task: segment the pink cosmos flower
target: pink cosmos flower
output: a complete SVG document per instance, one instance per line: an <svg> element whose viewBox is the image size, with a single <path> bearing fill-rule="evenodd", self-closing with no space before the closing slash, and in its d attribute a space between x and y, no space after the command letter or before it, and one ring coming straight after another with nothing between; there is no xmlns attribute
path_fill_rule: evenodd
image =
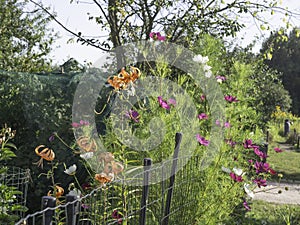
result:
<svg viewBox="0 0 300 225"><path fill-rule="evenodd" d="M243 203L243 205L248 212L249 210L250 212L251 208L245 200Z"/></svg>
<svg viewBox="0 0 300 225"><path fill-rule="evenodd" d="M202 113L198 115L198 117L200 120L203 119L208 119L208 115L204 113Z"/></svg>
<svg viewBox="0 0 300 225"><path fill-rule="evenodd" d="M168 103L164 100L163 100L161 96L158 96L158 101L160 106L165 109L169 110L170 109L170 105L168 105Z"/></svg>
<svg viewBox="0 0 300 225"><path fill-rule="evenodd" d="M49 142L51 142L55 140L55 134L54 133L48 138Z"/></svg>
<svg viewBox="0 0 300 225"><path fill-rule="evenodd" d="M233 102L237 102L240 100L237 100L237 98L233 96L229 95L225 95L227 96L224 96L224 98L227 102L231 103Z"/></svg>
<svg viewBox="0 0 300 225"><path fill-rule="evenodd" d="M269 168L269 172L271 175L275 175L276 173L276 171L271 168Z"/></svg>
<svg viewBox="0 0 300 225"><path fill-rule="evenodd" d="M80 122L78 122L80 123L74 122L71 124L73 128L77 128L82 126L89 125L89 122L88 121L80 120Z"/></svg>
<svg viewBox="0 0 300 225"><path fill-rule="evenodd" d="M87 204L82 203L81 206L83 209L87 209L91 207Z"/></svg>
<svg viewBox="0 0 300 225"><path fill-rule="evenodd" d="M202 101L205 101L206 97L203 93L200 97L201 102Z"/></svg>
<svg viewBox="0 0 300 225"><path fill-rule="evenodd" d="M252 181L257 184L260 189L262 185L264 187L267 186L266 180L265 180L261 178L257 178Z"/></svg>
<svg viewBox="0 0 300 225"><path fill-rule="evenodd" d="M274 148L275 152L279 153L284 151L283 150L277 147Z"/></svg>
<svg viewBox="0 0 300 225"><path fill-rule="evenodd" d="M243 180L242 176L240 175L236 175L236 174L232 172L231 171L230 176L234 181L238 182L242 182Z"/></svg>
<svg viewBox="0 0 300 225"><path fill-rule="evenodd" d="M216 76L216 79L218 83L221 83L226 80L226 77L224 76Z"/></svg>
<svg viewBox="0 0 300 225"><path fill-rule="evenodd" d="M267 154L259 150L259 148L252 148L254 149L254 153L261 158L265 159L266 158L269 156L265 155Z"/></svg>
<svg viewBox="0 0 300 225"><path fill-rule="evenodd" d="M123 222L122 217L123 217L122 214L119 213L118 210L114 210L112 213L112 218L116 219L118 223L118 224L122 224L122 220Z"/></svg>
<svg viewBox="0 0 300 225"><path fill-rule="evenodd" d="M171 105L175 106L176 104L176 100L174 99L170 99L167 101L163 100L161 96L158 96L158 101L160 106L165 109L169 110L170 109L170 105Z"/></svg>
<svg viewBox="0 0 300 225"><path fill-rule="evenodd" d="M230 123L229 122L225 122L224 125L225 128L230 128Z"/></svg>
<svg viewBox="0 0 300 225"><path fill-rule="evenodd" d="M252 149L256 148L260 148L256 145L254 145L251 139L247 139L245 140L243 145L245 149L247 149L254 148Z"/></svg>
<svg viewBox="0 0 300 225"><path fill-rule="evenodd" d="M140 116L138 112L134 110L130 110L126 112L125 111L125 116L130 119L131 119L135 122L137 123L139 122L139 118Z"/></svg>
<svg viewBox="0 0 300 225"><path fill-rule="evenodd" d="M236 147L235 146L237 143L233 141L231 140L233 139L225 139L225 142L232 147Z"/></svg>
<svg viewBox="0 0 300 225"><path fill-rule="evenodd" d="M246 139L244 142L243 146L245 147L243 148L249 149L247 148L251 148L252 144L252 140L250 139Z"/></svg>
<svg viewBox="0 0 300 225"><path fill-rule="evenodd" d="M166 39L166 37L161 35L160 32L151 32L149 36L151 37L149 38L151 38L156 41L156 40L161 41L165 41Z"/></svg>
<svg viewBox="0 0 300 225"><path fill-rule="evenodd" d="M201 134L197 134L196 137L197 140L201 145L208 146L210 142L203 137L199 135Z"/></svg>
<svg viewBox="0 0 300 225"><path fill-rule="evenodd" d="M74 128L77 128L81 125L79 123L75 122L74 122L70 125Z"/></svg>

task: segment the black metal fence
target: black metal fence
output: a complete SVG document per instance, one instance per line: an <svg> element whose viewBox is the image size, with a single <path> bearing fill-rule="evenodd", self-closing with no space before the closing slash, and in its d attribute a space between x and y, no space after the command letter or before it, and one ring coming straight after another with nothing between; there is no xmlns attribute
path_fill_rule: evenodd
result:
<svg viewBox="0 0 300 225"><path fill-rule="evenodd" d="M197 168L201 166L197 157L178 158L179 149L181 138L181 134L177 132L175 140L176 143L173 158L170 162L163 163L159 169L163 171L171 171L171 175L169 179L162 179L162 181L156 184L150 184L151 177L156 175L151 165L151 159L147 158L144 159L144 172L136 176L143 179L143 186L126 185L120 181L115 181L102 187L95 189L88 194L80 198L72 195L66 195L65 203L57 204L57 199L50 196L44 196L42 200L42 210L32 214L28 215L17 222L16 225L33 225L37 224L50 225L58 225L62 224L73 225L94 225L99 224L108 225L117 224L138 225L143 225L194 224L195 220L195 216L199 203L195 193L200 193L200 183L198 179L200 172ZM176 198L176 202L171 200ZM163 172L163 176L167 176Z"/></svg>

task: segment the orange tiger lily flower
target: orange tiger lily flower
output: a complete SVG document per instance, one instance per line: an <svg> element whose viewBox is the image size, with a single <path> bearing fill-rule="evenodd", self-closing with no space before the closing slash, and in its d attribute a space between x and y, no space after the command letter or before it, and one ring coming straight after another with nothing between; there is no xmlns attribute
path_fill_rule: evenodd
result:
<svg viewBox="0 0 300 225"><path fill-rule="evenodd" d="M95 179L102 184L103 184L111 182L114 178L114 177L112 173L107 174L103 172L99 174L95 174Z"/></svg>
<svg viewBox="0 0 300 225"><path fill-rule="evenodd" d="M95 152L97 149L97 145L95 140L85 136L80 136L77 141L78 146L82 149L87 152Z"/></svg>
<svg viewBox="0 0 300 225"><path fill-rule="evenodd" d="M41 158L36 164L42 168L43 168L43 159L45 159L47 161L53 161L55 158L55 154L53 150L44 146L45 145L40 145L35 148L35 152L38 156L42 157ZM42 147L43 149L40 152L40 150Z"/></svg>
<svg viewBox="0 0 300 225"><path fill-rule="evenodd" d="M108 77L107 82L116 90L122 89L126 89L127 85L131 82L133 82L137 80L140 76L140 71L138 68L131 66L130 69L131 69L130 74L127 72L126 72L125 68L122 68L120 72L117 76L112 76Z"/></svg>

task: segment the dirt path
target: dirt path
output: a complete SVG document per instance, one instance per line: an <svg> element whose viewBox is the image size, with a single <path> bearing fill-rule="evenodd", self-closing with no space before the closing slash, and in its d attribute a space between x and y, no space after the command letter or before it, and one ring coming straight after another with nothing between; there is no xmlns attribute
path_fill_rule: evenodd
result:
<svg viewBox="0 0 300 225"><path fill-rule="evenodd" d="M296 204L300 205L300 184L295 184L279 183L281 184L273 183L268 183L267 187L256 188L254 191L255 195L254 196L254 200L263 200L269 202L285 204Z"/></svg>

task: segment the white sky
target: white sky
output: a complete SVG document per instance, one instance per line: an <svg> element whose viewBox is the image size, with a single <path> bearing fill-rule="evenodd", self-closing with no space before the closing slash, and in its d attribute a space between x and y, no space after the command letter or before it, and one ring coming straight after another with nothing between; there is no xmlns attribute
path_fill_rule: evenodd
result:
<svg viewBox="0 0 300 225"><path fill-rule="evenodd" d="M94 21L88 21L87 12L98 12L98 8L93 4L75 4L76 0L71 5L69 0L40 0L45 6L50 6L52 10L56 12L58 20L68 28L75 32L81 32L86 35L102 36L101 31ZM93 63L101 57L101 51L94 47L84 45L83 47L80 43L71 43L67 44L67 41L73 36L54 22L50 25L59 33L60 38L56 41L52 52L51 57L55 63L61 64L72 57L79 61L80 63L89 62ZM255 39L255 36L261 37L262 35L251 18L244 18L248 25L243 31L238 34L236 40L240 45L245 46ZM292 11L296 11L300 14L300 0L282 0L282 6L285 7ZM281 19L284 15L276 14L272 16L266 14L266 16L271 24L273 29L279 28L282 24ZM299 18L295 18L291 21L293 25L300 26L300 15ZM255 50L257 51L261 45L257 45ZM265 33L265 37L268 37L268 33Z"/></svg>

